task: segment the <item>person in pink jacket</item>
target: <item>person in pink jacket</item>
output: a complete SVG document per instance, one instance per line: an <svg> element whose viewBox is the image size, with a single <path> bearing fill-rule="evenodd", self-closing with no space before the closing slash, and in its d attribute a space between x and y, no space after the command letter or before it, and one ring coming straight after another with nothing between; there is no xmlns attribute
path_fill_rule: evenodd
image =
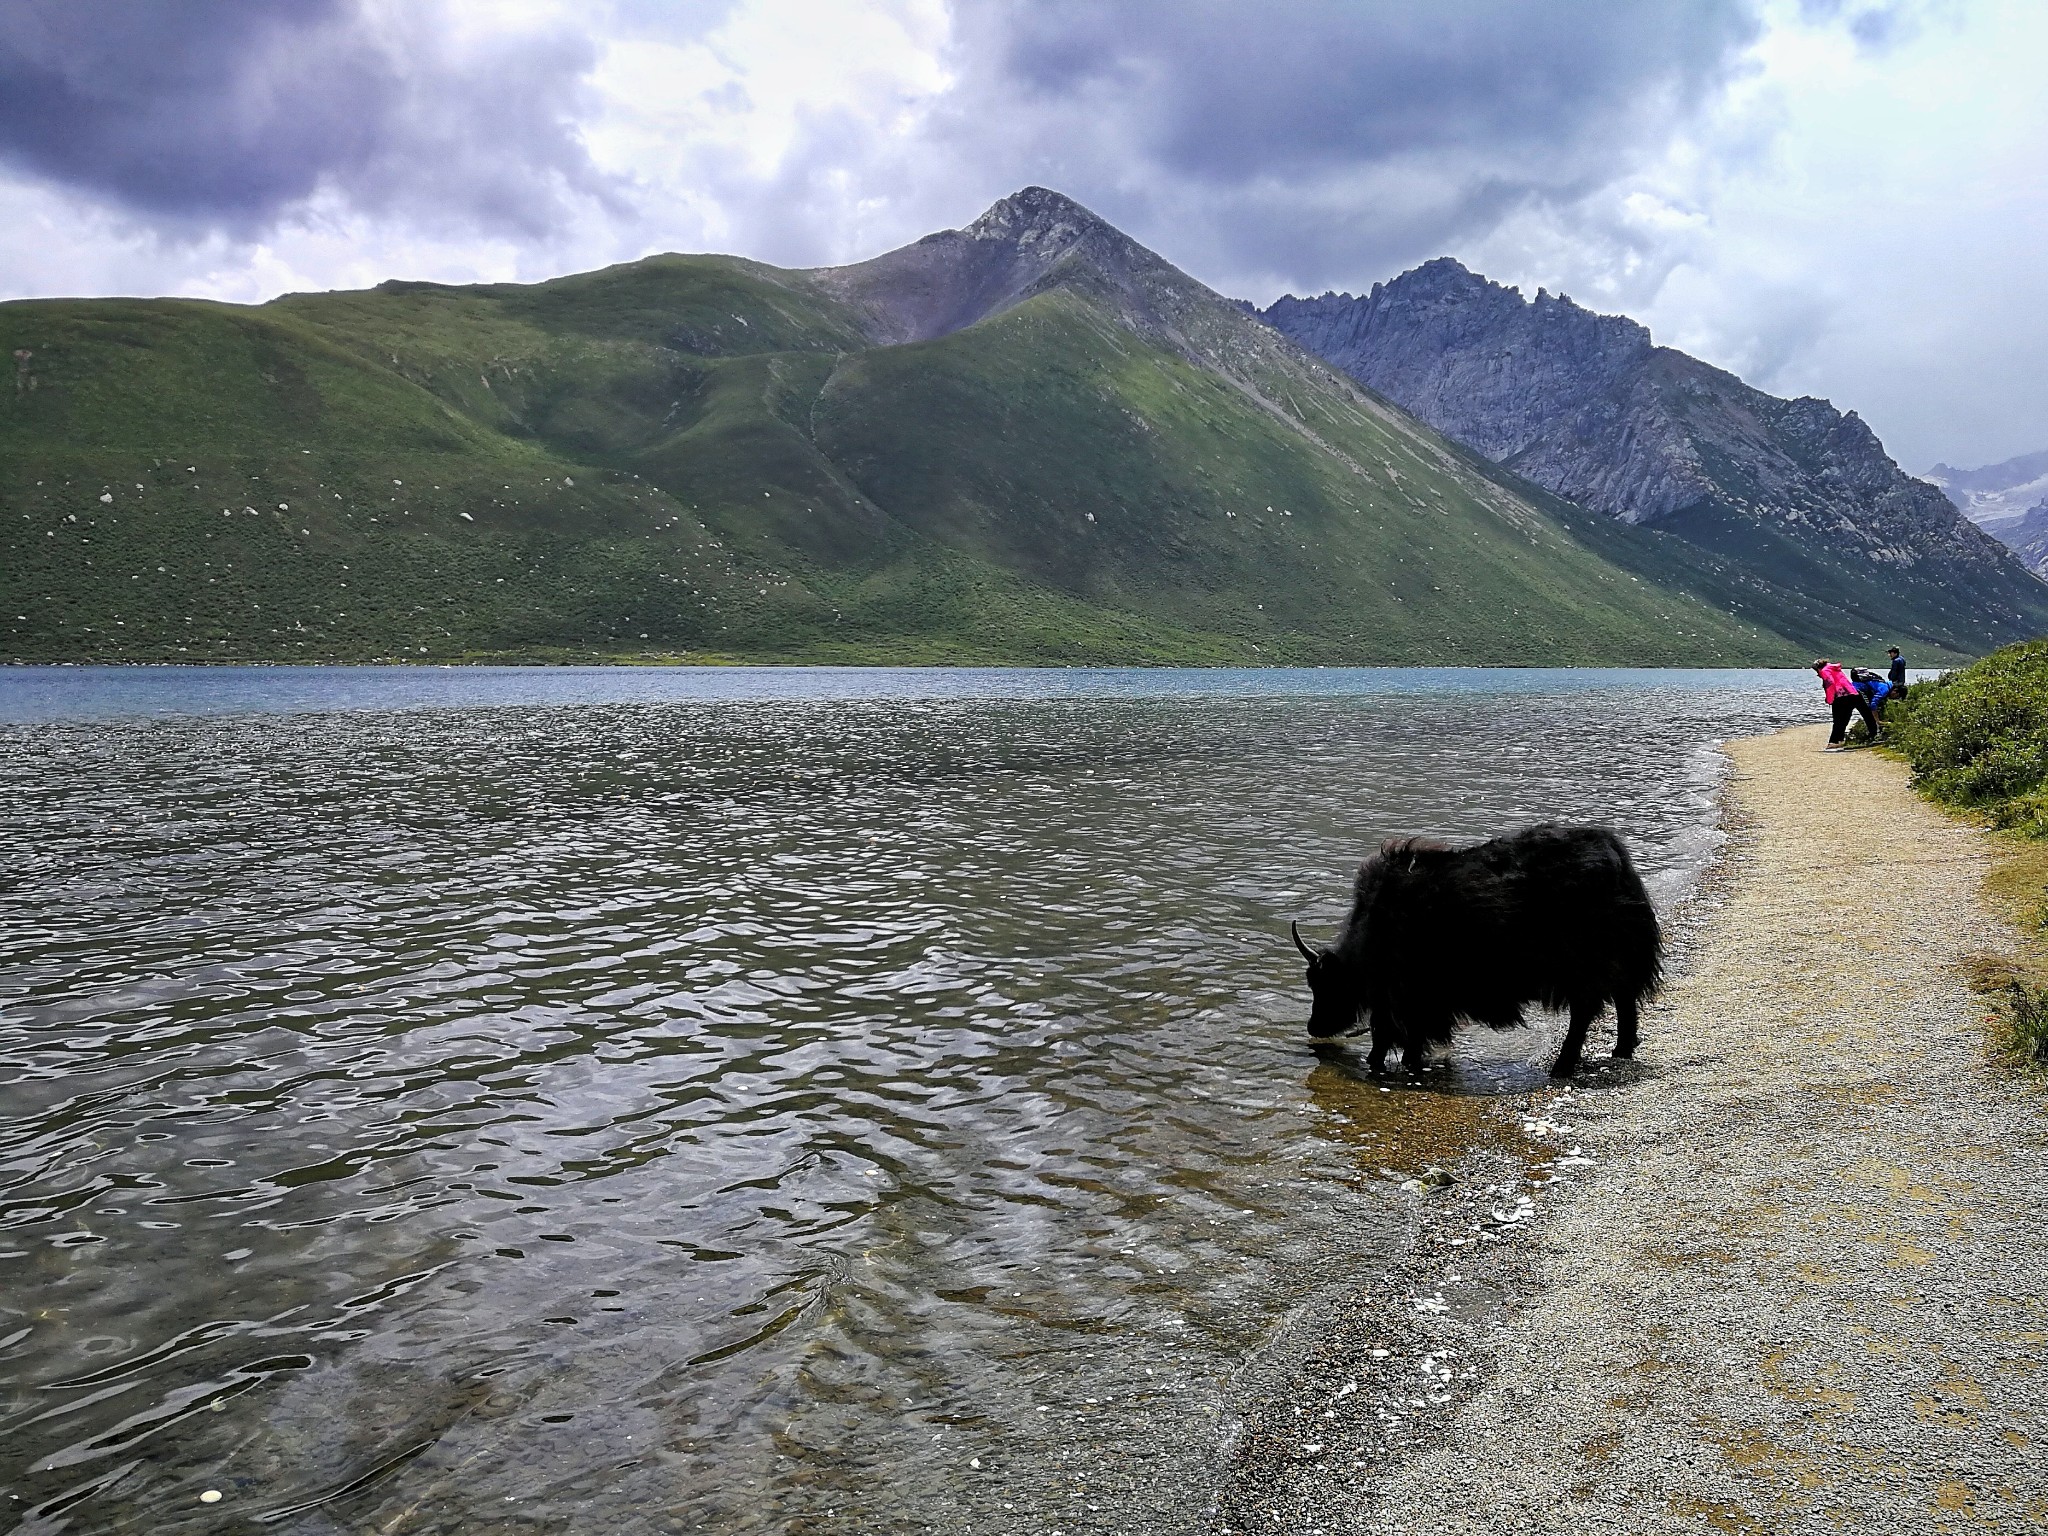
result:
<svg viewBox="0 0 2048 1536"><path fill-rule="evenodd" d="M1857 688L1845 669L1825 658L1812 662L1812 668L1820 678L1826 699L1833 711L1833 728L1826 751L1840 751L1846 747L1846 731L1852 712L1861 714L1873 744L1878 738L1879 726L1868 702Z"/></svg>

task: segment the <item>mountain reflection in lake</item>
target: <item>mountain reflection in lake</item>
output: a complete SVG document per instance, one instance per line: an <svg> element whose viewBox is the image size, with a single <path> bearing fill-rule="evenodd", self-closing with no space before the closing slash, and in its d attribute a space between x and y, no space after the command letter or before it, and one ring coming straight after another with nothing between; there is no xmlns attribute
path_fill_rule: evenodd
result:
<svg viewBox="0 0 2048 1536"><path fill-rule="evenodd" d="M1553 816L1615 823L1667 900L1711 851L1712 738L1775 725L1807 704L1805 675L1638 676L1531 686L1529 674L1475 674L1418 692L1191 692L1171 680L1037 698L889 696L86 719L0 726L0 1530L881 1531L1182 1529L1205 1506L1232 1374L1318 1286L1358 1280L1401 1234L1397 1109L1375 1098L1379 1136L1358 1132L1355 1080L1317 1064L1287 918L1323 933L1342 911L1350 864L1380 836L1417 829L1464 837ZM1534 1083L1543 1045L1511 1036L1507 1085Z"/></svg>

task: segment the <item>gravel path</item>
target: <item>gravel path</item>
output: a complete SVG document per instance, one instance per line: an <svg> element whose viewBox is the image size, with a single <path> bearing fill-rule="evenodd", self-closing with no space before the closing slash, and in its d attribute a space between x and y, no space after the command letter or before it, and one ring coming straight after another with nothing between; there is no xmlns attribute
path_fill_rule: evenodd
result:
<svg viewBox="0 0 2048 1536"><path fill-rule="evenodd" d="M1267 1412L1258 1443L1315 1442L1244 1463L1222 1523L1229 1530L1420 1532L1927 1532L2048 1528L2048 1103L1983 1063L1982 1007L1958 975L1958 957L2002 942L1976 893L1988 859L1982 839L1914 798L1898 766L1868 753L1823 754L1817 729L1734 743L1728 808L1737 839L1689 967L1645 1020L1643 1067L1609 1092L1592 1085L1527 1110L1593 1161L1537 1189L1533 1240L1489 1243L1461 1279L1497 1300L1441 1319L1406 1317L1396 1303L1390 1364L1422 1352L1409 1423L1372 1439L1372 1421L1296 1396L1290 1434ZM1375 1394L1364 1321L1338 1335L1293 1387L1343 1407ZM1443 1231L1477 1231L1462 1212Z"/></svg>

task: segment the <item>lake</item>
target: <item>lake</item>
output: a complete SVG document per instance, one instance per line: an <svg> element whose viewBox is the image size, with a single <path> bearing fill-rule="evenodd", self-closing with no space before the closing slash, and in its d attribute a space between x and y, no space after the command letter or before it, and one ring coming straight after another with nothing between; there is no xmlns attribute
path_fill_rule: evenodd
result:
<svg viewBox="0 0 2048 1536"><path fill-rule="evenodd" d="M1359 856L1395 832L1470 838L1549 817L1615 825L1667 906L1712 858L1719 740L1819 715L1807 672L257 668L0 669L0 1530L1170 1532L1200 1524L1237 1381L1293 1311L1327 1287L1357 1285L1406 1230L1400 1179L1439 1147L1450 1099L1534 1088L1557 1028L1461 1042L1444 1083L1387 1093L1305 1040L1306 990L1285 927L1331 932Z"/></svg>

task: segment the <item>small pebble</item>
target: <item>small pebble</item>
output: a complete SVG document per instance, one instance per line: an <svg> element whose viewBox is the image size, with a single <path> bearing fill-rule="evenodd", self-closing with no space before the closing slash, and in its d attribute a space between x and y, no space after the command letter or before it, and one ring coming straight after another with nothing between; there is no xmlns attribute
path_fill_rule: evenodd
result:
<svg viewBox="0 0 2048 1536"><path fill-rule="evenodd" d="M209 1489L199 1495L199 1503L210 1504L219 1502L223 1496L219 1491Z"/></svg>

